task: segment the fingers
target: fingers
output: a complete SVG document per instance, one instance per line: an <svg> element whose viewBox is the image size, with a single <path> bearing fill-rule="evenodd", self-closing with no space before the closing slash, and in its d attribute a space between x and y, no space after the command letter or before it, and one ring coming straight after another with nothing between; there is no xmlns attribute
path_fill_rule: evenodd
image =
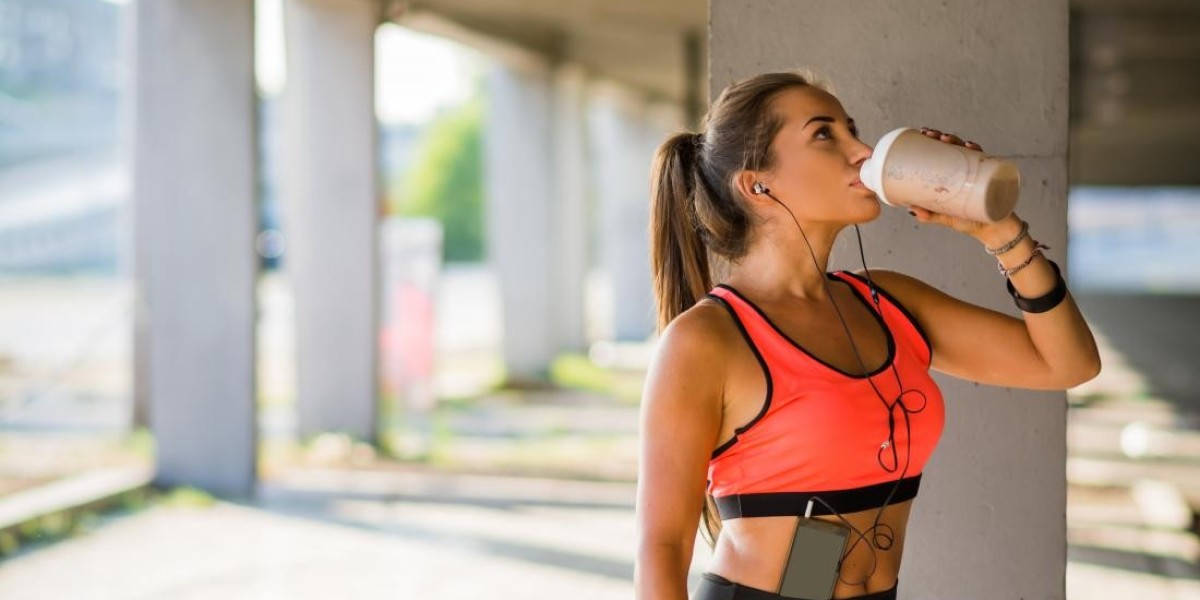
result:
<svg viewBox="0 0 1200 600"><path fill-rule="evenodd" d="M951 223L950 218L946 215L915 206L908 206L908 213L918 222L924 224L937 224L949 226Z"/></svg>
<svg viewBox="0 0 1200 600"><path fill-rule="evenodd" d="M927 136L944 142L967 147L967 148L982 151L982 148L977 143L970 141L965 141L957 135L949 133L944 133L938 130L926 127L921 127L921 133Z"/></svg>

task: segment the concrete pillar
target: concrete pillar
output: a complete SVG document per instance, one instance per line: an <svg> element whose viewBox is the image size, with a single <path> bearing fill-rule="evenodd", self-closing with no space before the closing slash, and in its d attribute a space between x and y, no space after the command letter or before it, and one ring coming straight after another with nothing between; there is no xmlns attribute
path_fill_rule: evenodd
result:
<svg viewBox="0 0 1200 600"><path fill-rule="evenodd" d="M649 146L646 125L647 103L636 94L618 85L606 83L596 86L589 116L595 169L594 173L600 223L600 263L607 275L611 292L612 336L617 341L644 340L654 330L654 312L648 256L649 248L647 233L649 218L649 176L653 149Z"/></svg>
<svg viewBox="0 0 1200 600"><path fill-rule="evenodd" d="M367 0L288 0L285 6L288 82L283 98L282 171L283 228L289 244L284 262L295 296L299 431L302 437L326 431L342 431L364 441L376 441L377 395L377 251L376 126L374 116L374 36L378 21L377 5Z"/></svg>
<svg viewBox="0 0 1200 600"><path fill-rule="evenodd" d="M551 305L555 349L559 352L583 352L588 346L585 315L585 286L589 260L589 236L585 102L586 77L582 69L573 65L562 65L555 70L554 79L553 175L555 183L552 220L553 298Z"/></svg>
<svg viewBox="0 0 1200 600"><path fill-rule="evenodd" d="M500 280L503 321L503 353L509 380L544 377L554 353L552 306L557 300L550 280L555 252L551 230L552 206L556 189L551 130L555 103L550 69L533 67L517 68L496 64L488 74L488 105L483 144L487 214L487 255Z"/></svg>
<svg viewBox="0 0 1200 600"><path fill-rule="evenodd" d="M1022 174L1022 197L1017 210L1030 223L1037 238L1053 248L1048 255L1066 268L1068 9L1066 0L1016 0L1012 2L917 0L905 1L827 0L799 3L783 0L711 0L712 98L728 83L759 72L810 65L835 82L837 94L870 143L895 126L933 126L979 142L988 152L1016 159ZM909 526L900 582L900 598L1063 598L1065 594L1065 394L982 386L936 374L947 403L946 432L929 466ZM944 228L916 224L902 211L886 207L879 220L861 228L869 265L904 271L958 298L1019 317L990 258L975 240ZM860 267L852 229L840 239L829 268Z"/></svg>
<svg viewBox="0 0 1200 600"><path fill-rule="evenodd" d="M684 33L684 53L685 97L683 102L684 120L688 129L694 131L699 129L700 120L707 109L709 102L709 80L707 48L707 39L706 32L689 31Z"/></svg>
<svg viewBox="0 0 1200 600"><path fill-rule="evenodd" d="M150 423L157 446L156 483L167 486L187 483L220 494L239 496L252 493L255 477L255 281L256 275L255 120L253 0L156 0L136 4L136 113L134 155L135 278L146 335L135 338L146 345L139 368L148 369Z"/></svg>

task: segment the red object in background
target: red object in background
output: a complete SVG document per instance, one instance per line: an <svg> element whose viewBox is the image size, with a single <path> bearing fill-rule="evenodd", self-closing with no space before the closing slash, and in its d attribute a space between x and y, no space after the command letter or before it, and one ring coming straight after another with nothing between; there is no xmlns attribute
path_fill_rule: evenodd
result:
<svg viewBox="0 0 1200 600"><path fill-rule="evenodd" d="M389 319L383 331L382 342L385 360L385 371L389 376L390 382L397 390L410 381L431 380L434 374L434 303L431 293L409 282L399 283L391 298L391 305L387 312Z"/></svg>

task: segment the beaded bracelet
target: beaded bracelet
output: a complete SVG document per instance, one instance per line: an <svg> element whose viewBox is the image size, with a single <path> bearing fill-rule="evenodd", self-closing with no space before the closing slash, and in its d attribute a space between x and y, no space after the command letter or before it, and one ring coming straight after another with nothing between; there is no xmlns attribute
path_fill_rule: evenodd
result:
<svg viewBox="0 0 1200 600"><path fill-rule="evenodd" d="M985 251L991 255L997 255L1002 254L1011 250L1023 239L1028 235L1029 225L1027 221L1021 220L1022 225L1019 234L1010 241L995 249L985 247Z"/></svg>
<svg viewBox="0 0 1200 600"><path fill-rule="evenodd" d="M1009 292L1018 308L1024 312L1031 313L1040 313L1048 311L1056 307L1065 298L1067 290L1065 281L1062 277L1059 266L1053 261L1047 258L1055 273L1056 280L1055 285L1048 293L1036 298L1025 298L1020 296L1012 284L1011 280L1006 279L1006 285Z"/></svg>
<svg viewBox="0 0 1200 600"><path fill-rule="evenodd" d="M1035 246L1034 250L1027 259L1011 268L1005 268L1003 264L998 260L997 267L1000 273L1006 277L1010 277L1030 264L1036 255L1042 255L1041 249L1050 249L1050 247L1034 240Z"/></svg>

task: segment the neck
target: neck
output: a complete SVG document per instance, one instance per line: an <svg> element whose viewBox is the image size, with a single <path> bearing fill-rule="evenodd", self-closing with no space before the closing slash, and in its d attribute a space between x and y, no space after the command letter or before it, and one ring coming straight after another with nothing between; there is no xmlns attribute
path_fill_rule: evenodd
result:
<svg viewBox="0 0 1200 600"><path fill-rule="evenodd" d="M786 223L763 224L746 254L736 262L729 264L727 280L729 284L751 296L767 300L808 301L827 302L826 276L828 261L834 243L844 224L813 222L800 224L809 243L789 218Z"/></svg>

